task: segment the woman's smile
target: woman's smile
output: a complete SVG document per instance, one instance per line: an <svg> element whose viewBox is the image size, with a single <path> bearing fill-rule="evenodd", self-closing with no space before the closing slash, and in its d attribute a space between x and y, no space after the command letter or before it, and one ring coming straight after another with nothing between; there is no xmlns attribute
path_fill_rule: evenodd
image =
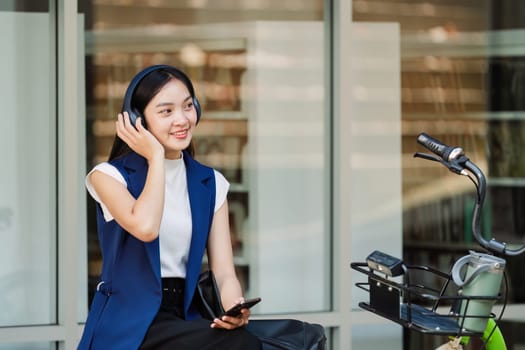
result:
<svg viewBox="0 0 525 350"><path fill-rule="evenodd" d="M172 132L170 132L170 136L173 136L178 139L185 139L188 137L188 133L189 129L187 128L185 129L179 130Z"/></svg>

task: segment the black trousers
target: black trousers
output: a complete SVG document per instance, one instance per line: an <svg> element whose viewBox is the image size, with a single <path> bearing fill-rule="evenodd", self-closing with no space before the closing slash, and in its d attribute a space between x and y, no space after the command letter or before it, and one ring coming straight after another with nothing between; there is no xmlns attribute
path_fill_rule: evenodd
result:
<svg viewBox="0 0 525 350"><path fill-rule="evenodd" d="M238 328L234 330L214 329L210 327L211 321L205 319L189 320L184 320L183 312L184 296L184 279L176 278L163 278L163 297L161 306L158 313L150 326L141 346L139 350L165 350L192 349L199 350L203 349L226 350L257 350L261 349L261 344L258 339L244 328Z"/></svg>

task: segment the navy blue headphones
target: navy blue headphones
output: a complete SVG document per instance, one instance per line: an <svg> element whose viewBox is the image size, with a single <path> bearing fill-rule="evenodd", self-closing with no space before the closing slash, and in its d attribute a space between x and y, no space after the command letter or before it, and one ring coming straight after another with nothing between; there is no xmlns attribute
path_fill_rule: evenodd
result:
<svg viewBox="0 0 525 350"><path fill-rule="evenodd" d="M183 72L175 67L167 65L155 65L146 68L138 73L137 73L128 86L125 95L123 105L122 112L127 111L132 125L135 125L137 118L141 117L141 113L137 110L131 108L132 97L137 86L145 76L152 72L156 70L165 69L175 71L186 80L185 83L190 91L197 114L197 123L199 122L201 115L201 108L199 103L195 95L194 89L191 81L187 75Z"/></svg>

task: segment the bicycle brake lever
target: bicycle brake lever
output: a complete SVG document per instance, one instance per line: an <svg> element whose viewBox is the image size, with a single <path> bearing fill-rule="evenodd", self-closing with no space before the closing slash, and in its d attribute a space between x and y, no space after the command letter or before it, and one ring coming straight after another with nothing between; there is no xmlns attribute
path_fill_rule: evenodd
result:
<svg viewBox="0 0 525 350"><path fill-rule="evenodd" d="M443 160L439 157L435 155L431 154L421 153L422 152L417 152L412 156L415 158L422 158L428 160L435 161L441 163L443 163Z"/></svg>
<svg viewBox="0 0 525 350"><path fill-rule="evenodd" d="M451 171L459 175L468 175L468 174L464 167L460 164L465 162L465 159L468 160L468 158L462 159L464 158L458 158L457 160L455 159L449 162L447 162L442 159L438 156L431 154L416 152L413 157L417 157L422 158L428 160L435 161L440 163L446 167Z"/></svg>

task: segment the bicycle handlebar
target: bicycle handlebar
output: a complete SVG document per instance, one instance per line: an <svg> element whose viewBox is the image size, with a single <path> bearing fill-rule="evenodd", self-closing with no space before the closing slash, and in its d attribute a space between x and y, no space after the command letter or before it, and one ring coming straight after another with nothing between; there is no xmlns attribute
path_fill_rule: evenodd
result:
<svg viewBox="0 0 525 350"><path fill-rule="evenodd" d="M450 161L459 157L464 154L463 150L461 148L448 146L444 144L438 140L422 132L417 138L417 142L424 146L426 148L431 151L445 161Z"/></svg>
<svg viewBox="0 0 525 350"><path fill-rule="evenodd" d="M420 133L416 141L435 154L435 156L416 152L413 157L419 157L428 160L436 161L440 163L456 174L468 176L470 172L477 178L477 200L473 209L472 224L472 231L473 235L479 244L486 249L493 252L509 256L515 256L525 252L525 244L517 249L508 249L506 243L500 242L493 238L489 241L484 238L481 233L481 213L486 194L486 179L484 174L481 169L468 159L465 155L462 148L449 146L434 138L424 133Z"/></svg>

